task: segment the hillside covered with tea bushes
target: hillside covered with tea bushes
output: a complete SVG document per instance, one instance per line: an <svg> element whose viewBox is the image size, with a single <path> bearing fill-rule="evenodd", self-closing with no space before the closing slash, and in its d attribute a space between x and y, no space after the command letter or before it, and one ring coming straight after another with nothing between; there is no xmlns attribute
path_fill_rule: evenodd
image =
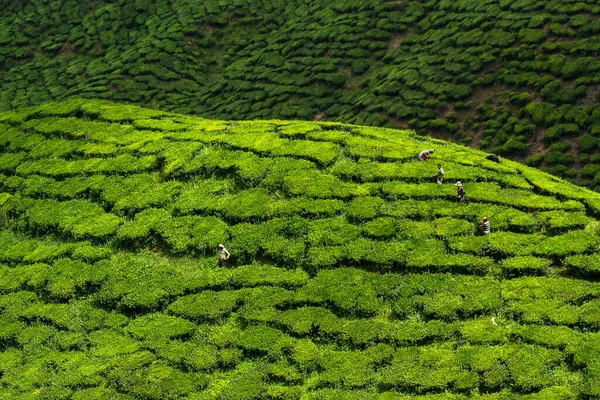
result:
<svg viewBox="0 0 600 400"><path fill-rule="evenodd" d="M211 120L106 102L79 100L0 112L0 399L427 399L442 400L583 399L600 397L600 195L504 158L498 164L483 158L486 153L404 131L337 123L272 120L242 121ZM232 254L225 267L217 267L217 245L222 242ZM491 219L491 236L478 235L478 224L485 215ZM462 180L469 201L457 204L455 180ZM440 185L430 182L441 162L447 179ZM436 150L429 162L416 161L416 153L429 148Z"/></svg>
<svg viewBox="0 0 600 400"><path fill-rule="evenodd" d="M600 58L600 6L596 0L445 0L441 1L343 0L229 0L113 1L38 0L6 2L0 16L0 111L74 97L100 98L140 104L216 119L317 119L364 125L409 128L421 134L448 139L521 161L591 188L600 188Z"/></svg>

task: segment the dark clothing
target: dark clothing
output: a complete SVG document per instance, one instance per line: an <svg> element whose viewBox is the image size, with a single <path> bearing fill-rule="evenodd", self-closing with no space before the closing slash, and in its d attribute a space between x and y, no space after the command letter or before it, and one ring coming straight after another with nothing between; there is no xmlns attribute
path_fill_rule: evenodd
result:
<svg viewBox="0 0 600 400"><path fill-rule="evenodd" d="M464 188L461 186L458 187L457 201L460 202L464 202L466 198L466 194Z"/></svg>
<svg viewBox="0 0 600 400"><path fill-rule="evenodd" d="M498 156L494 155L495 154L491 154L484 157L484 158L488 160L493 161L497 163L499 163L499 159Z"/></svg>
<svg viewBox="0 0 600 400"><path fill-rule="evenodd" d="M227 249L222 246L220 246L219 249L219 260L218 264L220 267L224 267L226 263L226 261L230 256L230 254Z"/></svg>

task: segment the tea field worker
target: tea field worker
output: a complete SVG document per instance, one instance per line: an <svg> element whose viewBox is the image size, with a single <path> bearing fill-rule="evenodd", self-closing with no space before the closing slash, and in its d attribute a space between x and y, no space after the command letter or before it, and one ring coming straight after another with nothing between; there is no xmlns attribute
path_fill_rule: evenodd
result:
<svg viewBox="0 0 600 400"><path fill-rule="evenodd" d="M461 182L459 181L458 180L455 184L458 188L457 197L457 201L460 202L464 202L466 198L466 194Z"/></svg>
<svg viewBox="0 0 600 400"><path fill-rule="evenodd" d="M230 256L230 254L223 244L219 244L218 246L219 252L219 259L218 264L220 267L224 267L225 266L225 262Z"/></svg>
<svg viewBox="0 0 600 400"><path fill-rule="evenodd" d="M479 225L482 229L482 230L484 236L488 236L490 233L490 222L488 218L487 217L483 217L482 221Z"/></svg>
<svg viewBox="0 0 600 400"><path fill-rule="evenodd" d="M429 150L424 150L419 153L418 158L419 161L427 161L429 158L430 154L433 154L435 150L431 149Z"/></svg>
<svg viewBox="0 0 600 400"><path fill-rule="evenodd" d="M484 157L484 158L491 161L498 163L499 163L499 157L493 154L490 154Z"/></svg>
<svg viewBox="0 0 600 400"><path fill-rule="evenodd" d="M437 181L437 184L441 184L443 183L444 175L445 174L443 169L442 168L441 164L438 163Z"/></svg>

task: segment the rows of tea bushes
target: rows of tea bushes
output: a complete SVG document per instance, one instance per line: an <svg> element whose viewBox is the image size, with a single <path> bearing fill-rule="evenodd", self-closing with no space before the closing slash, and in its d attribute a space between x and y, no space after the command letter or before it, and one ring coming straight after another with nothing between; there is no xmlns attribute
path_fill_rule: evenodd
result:
<svg viewBox="0 0 600 400"><path fill-rule="evenodd" d="M600 195L504 158L497 163L485 159L483 152L397 130L324 122L294 122L279 120L233 121L210 120L100 101L73 100L0 113L0 398L15 399L478 399L567 399L600 397L600 221ZM222 242L232 255L225 266L217 266L217 245ZM482 237L478 225L485 215L492 221L492 235ZM463 181L468 202L456 203L456 180ZM430 162L416 161L419 150L435 148ZM432 182L440 162L447 177L441 186Z"/></svg>
<svg viewBox="0 0 600 400"><path fill-rule="evenodd" d="M269 0L179 0L157 3L146 0L96 1L84 4L76 1L40 0L7 4L0 18L0 111L73 97L98 98L149 105L218 119L320 119L373 126L404 127L513 158L591 188L600 188L600 114L598 110L600 7L595 0L563 1L395 1L330 0L321 2ZM150 121L138 121L136 127L155 128ZM106 146L89 152L112 151ZM43 124L51 129L52 119Z"/></svg>

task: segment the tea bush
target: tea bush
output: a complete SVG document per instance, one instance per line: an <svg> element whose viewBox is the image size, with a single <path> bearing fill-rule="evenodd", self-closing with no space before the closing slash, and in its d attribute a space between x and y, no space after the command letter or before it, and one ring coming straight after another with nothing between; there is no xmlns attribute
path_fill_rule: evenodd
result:
<svg viewBox="0 0 600 400"><path fill-rule="evenodd" d="M525 273L533 274L538 273L543 274L547 272L551 264L551 261L547 259L530 256L522 256L520 257L514 257L503 259L501 266L506 273L519 275Z"/></svg>
<svg viewBox="0 0 600 400"><path fill-rule="evenodd" d="M26 219L31 229L38 230L58 229L59 232L66 232L71 234L76 237L88 237L103 238L114 233L123 221L113 214L105 213L101 207L94 203L82 200L73 200L66 202L59 202L52 200L33 200L30 207L26 210Z"/></svg>
<svg viewBox="0 0 600 400"><path fill-rule="evenodd" d="M243 292L216 292L206 291L199 294L180 298L169 306L169 310L175 314L184 316L190 318L198 319L202 318L209 319L213 319L221 317L231 312L242 299Z"/></svg>
<svg viewBox="0 0 600 400"><path fill-rule="evenodd" d="M578 255L566 257L564 261L566 266L576 272L581 274L595 276L598 271L600 271L600 258L596 253L591 255Z"/></svg>

